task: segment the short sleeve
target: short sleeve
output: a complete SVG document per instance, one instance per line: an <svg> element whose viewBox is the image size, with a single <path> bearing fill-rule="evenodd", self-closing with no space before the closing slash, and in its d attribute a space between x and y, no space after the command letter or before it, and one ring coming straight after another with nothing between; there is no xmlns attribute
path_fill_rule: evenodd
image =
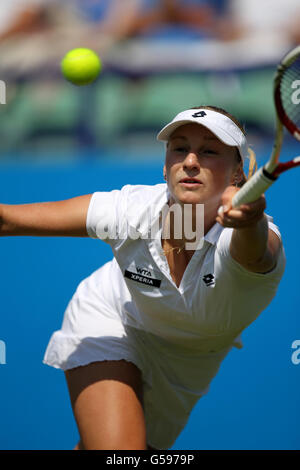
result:
<svg viewBox="0 0 300 470"><path fill-rule="evenodd" d="M121 190L114 190L107 192L96 192L92 195L88 209L86 221L86 227L88 235L92 238L98 238L112 245L122 238L123 238L124 224L126 214L127 198L129 187L129 185L125 185Z"/></svg>
<svg viewBox="0 0 300 470"><path fill-rule="evenodd" d="M249 271L232 258L230 251L230 245L233 229L229 228L225 228L222 232L217 244L217 251L222 261L226 267L234 273L249 280L262 279L273 281L278 284L284 272L286 261L285 254L279 229L273 222L273 218L267 215L269 229L275 232L281 242L280 250L276 266L270 271L266 273L257 273Z"/></svg>
<svg viewBox="0 0 300 470"><path fill-rule="evenodd" d="M282 240L276 266L270 271L266 273L257 273L249 271L232 258L230 251L230 246L231 238L233 231L232 227L223 229L216 246L214 254L214 270L215 280L214 295L211 299L211 308L217 309L219 306L221 319L226 311L226 327L238 333L232 344L238 348L242 348L241 332L253 322L270 304L275 296L285 269L286 260ZM281 240L279 229L268 216L269 228L275 232ZM219 298L220 300L219 305L215 300Z"/></svg>

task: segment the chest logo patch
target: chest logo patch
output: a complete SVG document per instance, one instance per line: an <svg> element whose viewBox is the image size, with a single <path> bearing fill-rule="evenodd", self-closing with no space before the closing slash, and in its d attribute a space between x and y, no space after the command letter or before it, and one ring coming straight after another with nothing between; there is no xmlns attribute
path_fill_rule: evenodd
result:
<svg viewBox="0 0 300 470"><path fill-rule="evenodd" d="M161 280L154 277L153 273L147 269L136 266L136 268L132 267L131 266L131 270L125 269L124 276L125 277L131 280L151 286L156 287L160 287L161 283Z"/></svg>

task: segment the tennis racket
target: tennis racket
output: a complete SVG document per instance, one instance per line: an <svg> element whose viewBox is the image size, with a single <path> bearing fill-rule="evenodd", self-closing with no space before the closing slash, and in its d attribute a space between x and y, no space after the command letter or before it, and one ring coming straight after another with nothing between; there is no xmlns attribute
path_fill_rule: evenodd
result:
<svg viewBox="0 0 300 470"><path fill-rule="evenodd" d="M282 145L284 129L285 128L300 142L300 46L297 46L284 57L278 66L273 85L274 100L276 111L276 134L273 148L270 160L250 178L235 195L232 200L232 207L237 207L245 203L253 202L261 196L278 178L280 174L290 169L300 165L300 156L286 162L279 162L279 158Z"/></svg>

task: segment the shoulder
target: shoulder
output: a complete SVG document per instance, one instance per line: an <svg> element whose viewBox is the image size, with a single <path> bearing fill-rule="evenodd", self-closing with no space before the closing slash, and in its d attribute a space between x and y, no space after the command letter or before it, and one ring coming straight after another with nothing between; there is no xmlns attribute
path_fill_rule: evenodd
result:
<svg viewBox="0 0 300 470"><path fill-rule="evenodd" d="M168 198L168 189L167 184L157 184L155 185L135 185L131 186L128 189L126 204L126 219L129 225L135 227L141 226L140 227L143 233L149 226L149 222L155 220L161 209L166 203Z"/></svg>
<svg viewBox="0 0 300 470"><path fill-rule="evenodd" d="M167 192L167 185L163 183L162 184L150 185L134 185L128 184L123 186L119 189L115 189L108 191L97 191L92 194L93 203L95 201L99 203L103 201L110 201L113 203L119 203L124 201L128 201L133 205L138 205L140 202L144 205L147 201L151 201L154 199L160 200Z"/></svg>
<svg viewBox="0 0 300 470"><path fill-rule="evenodd" d="M137 198L137 200L151 200L154 198L160 199L167 191L167 183L160 183L153 185L127 185L123 187L121 191L127 191L129 197L133 198Z"/></svg>
<svg viewBox="0 0 300 470"><path fill-rule="evenodd" d="M150 208L152 213L156 213L158 208L167 201L167 193L168 189L166 184L158 184L154 185L126 185L126 205L127 215L132 214L134 218L140 214L144 214L146 210L147 212Z"/></svg>

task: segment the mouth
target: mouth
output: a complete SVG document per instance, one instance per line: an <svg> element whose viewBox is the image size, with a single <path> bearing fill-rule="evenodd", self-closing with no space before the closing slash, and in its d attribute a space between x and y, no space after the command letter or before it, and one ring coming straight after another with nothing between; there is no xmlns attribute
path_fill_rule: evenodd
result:
<svg viewBox="0 0 300 470"><path fill-rule="evenodd" d="M184 178L180 180L179 183L181 186L189 188L197 188L203 184L201 181L196 178Z"/></svg>

